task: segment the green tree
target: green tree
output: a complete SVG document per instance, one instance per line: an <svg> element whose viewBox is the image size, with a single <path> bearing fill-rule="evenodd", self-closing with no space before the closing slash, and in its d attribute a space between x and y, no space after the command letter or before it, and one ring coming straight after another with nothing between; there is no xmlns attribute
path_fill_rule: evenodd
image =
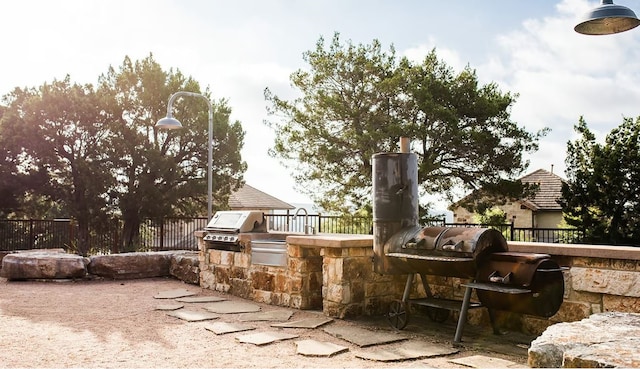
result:
<svg viewBox="0 0 640 369"><path fill-rule="evenodd" d="M0 143L4 161L0 162L0 173L8 175L0 180L0 190L12 195L15 202L8 198L0 203L3 209L19 208L23 215L30 217L47 215L73 217L80 227L78 251L84 254L88 252L89 229L107 224L106 217L119 216L124 219L121 251L134 251L138 245L140 225L145 218L205 215L207 206L208 127L208 106L202 99L179 99L174 106L174 116L183 122L184 130L160 132L154 128L156 121L165 115L169 96L179 90L201 93L198 83L177 70L164 71L151 55L143 60L134 62L127 57L118 71L113 68L99 78L99 86L71 84L70 78L30 89L18 89L4 97L5 104L0 121ZM239 121L230 121L231 110L225 99L212 104L214 109L213 172L215 208L226 208L230 193L241 185L246 166L240 155L245 134ZM210 99L210 93L205 90L204 95Z"/></svg>
<svg viewBox="0 0 640 369"><path fill-rule="evenodd" d="M190 91L200 93L199 84L191 78L187 78L178 70L164 71L151 55L143 60L134 62L127 57L117 71L112 67L106 75L101 76L98 92L106 102L107 109L113 118L109 125L108 154L112 173L117 181L108 193L114 212L119 212L124 220L122 249L127 251L136 248L140 225L143 219L183 215L190 216L206 214L208 149L208 107L205 101L198 99L179 99L174 106L174 116L183 123L184 129L177 131L159 131L153 127L157 120L165 115L169 96L176 91ZM245 134L239 121L229 122L231 110L224 99L212 104L214 109L213 173L214 191L214 203L216 207L225 207L230 193L241 185L246 166L240 155ZM210 93L205 90L204 95L210 98Z"/></svg>
<svg viewBox="0 0 640 369"><path fill-rule="evenodd" d="M490 225L503 225L507 223L507 218L506 220L507 214L503 210L497 207L492 207L494 208L489 209L482 214L475 216L476 223Z"/></svg>
<svg viewBox="0 0 640 369"><path fill-rule="evenodd" d="M6 97L10 103L2 119L2 133L4 148L14 167L13 177L16 182L31 183L20 196L24 199L33 199L32 205L54 209L60 204L64 204L63 215L77 220L78 225L79 253L87 254L90 225L104 222L106 214L105 191L111 183L111 177L107 169L103 144L106 133L104 127L105 117L91 85L72 84L68 75L64 80L47 83L38 88L16 89Z"/></svg>
<svg viewBox="0 0 640 369"><path fill-rule="evenodd" d="M639 245L640 237L640 194L637 190L640 186L640 119L624 118L622 124L610 132L602 144L596 142L595 136L588 128L585 120L581 117L574 130L582 136L567 145L567 180L562 189L564 218L568 224L586 230L586 241L594 243L625 244Z"/></svg>
<svg viewBox="0 0 640 369"><path fill-rule="evenodd" d="M423 194L443 194L453 197L453 189L459 185L473 190L483 187L485 195L465 205L476 205L490 194L513 197L521 195L525 187L514 179L527 167L522 154L537 150L537 141L547 130L531 134L510 120L509 110L516 96L501 93L495 84L480 86L474 71L467 67L457 75L432 52L418 65L405 58L397 59L393 46L385 53L376 39L369 45L342 44L337 32L327 48L323 37L318 40L315 50L304 53L303 58L309 65L309 70L299 70L291 75L292 85L300 90L301 97L288 101L280 98L267 88L265 94L273 120L265 122L276 132L276 141L269 154L296 171L294 177L299 188L325 209L344 212L371 206L371 158L374 153L397 151L399 136L412 138L413 149L419 156L419 178Z"/></svg>

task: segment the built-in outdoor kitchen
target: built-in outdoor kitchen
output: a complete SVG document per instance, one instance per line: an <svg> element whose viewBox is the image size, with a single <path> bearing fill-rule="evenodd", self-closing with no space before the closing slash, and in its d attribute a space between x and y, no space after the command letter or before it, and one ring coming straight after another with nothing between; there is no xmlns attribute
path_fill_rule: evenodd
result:
<svg viewBox="0 0 640 369"><path fill-rule="evenodd" d="M418 223L417 163L415 153L383 153L374 155L373 204L373 235L293 233L268 231L264 214L258 211L218 211L203 231L198 232L201 286L259 302L299 309L321 310L326 316L343 318L364 315L386 315L393 327L403 330L409 317L411 304L423 306L435 322L457 317L458 327L453 341L459 342L466 319L491 322L495 332L499 331L495 315L491 310L482 309L474 315L469 311L475 307L487 307L509 312L522 313L546 319L558 311L563 300L564 288L563 269L546 254L509 252L506 240L498 231L489 229L450 229L443 227L421 227ZM419 282L412 277L417 274L421 277Z"/></svg>
<svg viewBox="0 0 640 369"><path fill-rule="evenodd" d="M365 308L364 298L365 281L369 281L372 274L371 261L373 254L371 235L321 234L281 232L266 232L266 219L260 211L222 211L216 213L205 229L196 233L199 241L200 254L200 285L204 287L260 302L300 309L323 310L327 315L342 317L376 312L376 303L370 300ZM382 278L380 282L382 291L388 287L389 278Z"/></svg>

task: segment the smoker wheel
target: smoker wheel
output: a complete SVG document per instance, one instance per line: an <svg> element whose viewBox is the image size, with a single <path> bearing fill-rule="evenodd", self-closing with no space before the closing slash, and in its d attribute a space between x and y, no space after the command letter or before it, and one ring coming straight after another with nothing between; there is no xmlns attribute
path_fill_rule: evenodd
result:
<svg viewBox="0 0 640 369"><path fill-rule="evenodd" d="M450 310L446 309L427 306L426 309L427 316L433 321L439 323L445 322L449 317L450 313Z"/></svg>
<svg viewBox="0 0 640 369"><path fill-rule="evenodd" d="M409 319L409 311L407 302L400 300L395 300L391 302L387 316L387 318L392 327L396 329L401 330L406 327Z"/></svg>

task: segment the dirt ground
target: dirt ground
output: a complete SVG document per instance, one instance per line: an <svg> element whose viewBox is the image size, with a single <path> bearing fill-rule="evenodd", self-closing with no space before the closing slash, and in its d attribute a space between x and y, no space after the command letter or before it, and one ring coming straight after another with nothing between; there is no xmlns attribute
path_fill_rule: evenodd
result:
<svg viewBox="0 0 640 369"><path fill-rule="evenodd" d="M287 333L298 334L299 338L261 346L238 342L235 337L239 334L216 335L203 327L210 322L187 322L168 315L155 307L169 301L152 298L159 292L181 288L197 292L199 296L217 296L232 300L241 300L236 297L208 290L173 279L160 278L118 281L101 280L52 282L35 281L17 282L0 278L0 368L76 368L80 367L123 368L301 368L406 368L410 367L461 368L465 366L449 362L454 358L475 355L485 355L512 361L524 367L526 361L526 347L515 345L515 351L506 353L486 352L486 345L462 347L459 353L448 356L390 363L365 360L356 357L353 352L364 349L326 333L321 329L286 329ZM325 341L348 347L349 351L329 357L307 357L296 354L296 341L302 339ZM451 331L444 332L445 336L425 334L409 325L403 332L425 340L438 341L446 345ZM337 319L328 324L349 324L366 325L374 329L392 329L380 321L364 320L353 321ZM320 312L294 310L291 320L317 316ZM252 322L257 328L255 332L274 330L268 322ZM237 314L226 314L217 321L238 322ZM282 308L258 303L264 311Z"/></svg>

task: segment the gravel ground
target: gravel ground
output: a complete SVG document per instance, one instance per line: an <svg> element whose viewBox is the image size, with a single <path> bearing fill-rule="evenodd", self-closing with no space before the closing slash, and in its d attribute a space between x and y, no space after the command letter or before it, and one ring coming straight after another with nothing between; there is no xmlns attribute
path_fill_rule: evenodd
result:
<svg viewBox="0 0 640 369"><path fill-rule="evenodd" d="M148 279L117 281L92 280L82 281L35 281L17 282L0 279L0 368L69 368L86 367L117 368L231 368L406 368L410 367L461 368L466 367L450 362L451 359L474 355L484 355L512 361L522 367L526 362L526 348L512 353L489 353L482 349L463 347L456 355L390 363L365 360L355 357L354 352L362 349L348 342L332 336L320 329L286 329L287 333L298 334L299 338L261 346L238 342L234 333L219 336L203 328L211 322L188 322L169 316L155 307L170 301L152 298L159 292L181 288L192 290L200 296L217 296L232 300L242 299L184 283L174 279L154 278ZM296 354L296 340L308 339L329 342L348 347L349 351L329 357L307 357ZM328 324L368 326L377 329L391 329L375 321L363 320L353 321L337 319ZM410 325L405 331L416 338L450 344L441 337L411 330ZM291 320L318 316L319 312L295 310ZM257 332L274 330L268 322L252 322ZM238 314L226 314L217 321L238 322ZM264 312L282 308L258 303ZM365 349L375 350L376 346Z"/></svg>

